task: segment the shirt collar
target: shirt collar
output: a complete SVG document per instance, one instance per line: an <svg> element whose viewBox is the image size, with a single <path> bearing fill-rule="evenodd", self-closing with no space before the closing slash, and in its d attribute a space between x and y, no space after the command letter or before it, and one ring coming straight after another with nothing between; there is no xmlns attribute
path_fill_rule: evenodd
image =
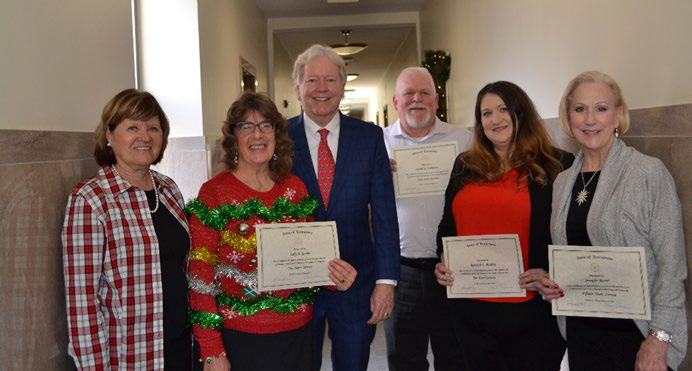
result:
<svg viewBox="0 0 692 371"><path fill-rule="evenodd" d="M340 126L340 115L338 111L325 127L320 126L311 119L303 112L303 119L307 133L310 135L318 134L318 131L322 129L327 129L331 133L338 135L339 130Z"/></svg>
<svg viewBox="0 0 692 371"><path fill-rule="evenodd" d="M431 129L427 135L423 137L417 138L410 137L403 129L402 124L398 118L392 129L392 136L398 136L409 139L415 141L422 141L426 139L436 135L440 135L450 133L451 129L448 125L444 125L444 122L437 117L435 117L435 121Z"/></svg>
<svg viewBox="0 0 692 371"><path fill-rule="evenodd" d="M111 187L111 191L115 194L119 194L136 188L126 180L113 171L112 165L105 165L104 163L99 171L106 180ZM155 180L157 187L161 186L167 188L171 187L169 180L162 176L157 171L150 170Z"/></svg>

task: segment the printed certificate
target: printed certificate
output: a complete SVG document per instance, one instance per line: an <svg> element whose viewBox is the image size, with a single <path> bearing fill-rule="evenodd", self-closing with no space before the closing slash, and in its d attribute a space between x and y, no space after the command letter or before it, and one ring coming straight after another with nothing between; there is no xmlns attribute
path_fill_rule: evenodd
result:
<svg viewBox="0 0 692 371"><path fill-rule="evenodd" d="M484 235L443 238L443 251L446 265L453 271L454 282L452 286L447 287L447 298L515 297L521 297L526 296L526 290L520 287L518 275L524 271L521 250L518 235L514 234L506 235Z"/></svg>
<svg viewBox="0 0 692 371"><path fill-rule="evenodd" d="M564 291L564 297L552 301L552 314L557 315L641 319L650 320L651 312L644 247L555 246L549 245L550 276Z"/></svg>
<svg viewBox="0 0 692 371"><path fill-rule="evenodd" d="M451 171L458 153L457 142L441 142L432 144L409 146L393 148L392 153L397 165L397 171L393 173L394 177L395 194L397 198L412 197L444 194L450 178Z"/></svg>
<svg viewBox="0 0 692 371"><path fill-rule="evenodd" d="M326 222L294 223L262 224L255 226L257 243L258 285L259 291L265 291L306 287L328 285L335 284L329 277L328 262L339 257L339 250L336 224L333 220Z"/></svg>

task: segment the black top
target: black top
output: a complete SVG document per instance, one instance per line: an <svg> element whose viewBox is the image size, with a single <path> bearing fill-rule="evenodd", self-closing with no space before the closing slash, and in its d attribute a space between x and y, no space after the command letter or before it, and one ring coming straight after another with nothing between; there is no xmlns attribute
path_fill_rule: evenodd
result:
<svg viewBox="0 0 692 371"><path fill-rule="evenodd" d="M593 199L599 178L600 172L594 174L594 172L583 172L583 179L581 175L577 177L572 192L566 223L566 235L568 245L585 246L591 246L592 244L589 238L586 223L588 212ZM577 199L578 195L584 188L585 182L588 183L586 187L587 195L584 201L580 205Z"/></svg>
<svg viewBox="0 0 692 371"><path fill-rule="evenodd" d="M163 316L164 339L164 363L167 370L170 363L172 367L174 362L167 362L171 356L176 357L189 350L191 343L190 333L187 327L188 299L188 285L186 277L186 266L185 261L190 245L190 237L187 231L163 204L160 199L158 210L152 215L155 231L159 244L164 317ZM155 206L155 192L151 191L145 191L151 211Z"/></svg>
<svg viewBox="0 0 692 371"><path fill-rule="evenodd" d="M550 232L550 225L552 194L552 184L541 186L533 182L529 184L529 192L531 208L529 239L529 267L525 267L526 270L533 268L542 268L548 271L548 255L547 246L551 243ZM442 237L457 236L457 232L452 210L452 203L456 194L464 187L458 180L463 179L468 171L462 164L459 158L464 154L460 154L455 163L445 195L445 205L442 218L438 228L437 241L438 248L437 252L439 257L442 253ZM553 156L561 161L563 170L569 168L574 160L574 156L569 153L553 147ZM537 160L539 165L543 165L544 161L540 156Z"/></svg>

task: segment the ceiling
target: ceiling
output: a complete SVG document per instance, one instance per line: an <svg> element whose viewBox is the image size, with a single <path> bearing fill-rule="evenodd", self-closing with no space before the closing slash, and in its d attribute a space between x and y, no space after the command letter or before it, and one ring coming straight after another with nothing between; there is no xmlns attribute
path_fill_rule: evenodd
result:
<svg viewBox="0 0 692 371"><path fill-rule="evenodd" d="M380 81L392 59L396 54L401 44L405 39L409 32L413 32L415 26L398 26L386 27L382 26L374 28L352 27L349 42L364 42L368 44L368 48L353 56L354 60L347 65L348 73L359 73L359 78L349 83L349 87L359 88L376 86ZM275 33L275 37L284 47L291 59L295 60L297 56L310 46L317 43L329 45L345 41L339 31L344 27L334 27L336 28L317 29L279 32Z"/></svg>
<svg viewBox="0 0 692 371"><path fill-rule="evenodd" d="M301 17L316 16L339 15L358 14L381 13L411 11L418 11L427 0L362 0L352 3L331 4L326 0L256 0L257 5L266 17Z"/></svg>
<svg viewBox="0 0 692 371"><path fill-rule="evenodd" d="M360 0L354 3L331 4L324 0L255 0L258 6L267 18L300 17L350 16L362 14L381 16L382 20L379 24L363 26L337 25L333 27L280 30L274 30L274 40L284 47L290 58L294 60L303 51L313 44L331 45L345 41L339 30L347 28L351 30L348 42L367 43L369 48L353 56L354 60L347 65L348 73L359 73L359 78L347 84L347 89L375 88L379 84L397 52L410 33L415 33L415 25L388 24L388 14L394 12L412 12L419 11L426 0Z"/></svg>

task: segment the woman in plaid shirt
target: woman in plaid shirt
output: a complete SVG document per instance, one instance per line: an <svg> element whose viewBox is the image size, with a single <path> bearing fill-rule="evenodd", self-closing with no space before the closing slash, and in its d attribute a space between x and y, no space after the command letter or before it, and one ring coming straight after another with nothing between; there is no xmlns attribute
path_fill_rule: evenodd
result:
<svg viewBox="0 0 692 371"><path fill-rule="evenodd" d="M171 179L150 169L150 165L160 162L167 143L169 125L166 116L153 96L146 92L129 89L121 92L111 99L104 108L96 134L95 158L100 167L97 174L76 186L69 197L62 234L63 254L69 339L68 351L79 370L191 370L191 337L185 325L188 305L186 271L190 241L181 192Z"/></svg>

